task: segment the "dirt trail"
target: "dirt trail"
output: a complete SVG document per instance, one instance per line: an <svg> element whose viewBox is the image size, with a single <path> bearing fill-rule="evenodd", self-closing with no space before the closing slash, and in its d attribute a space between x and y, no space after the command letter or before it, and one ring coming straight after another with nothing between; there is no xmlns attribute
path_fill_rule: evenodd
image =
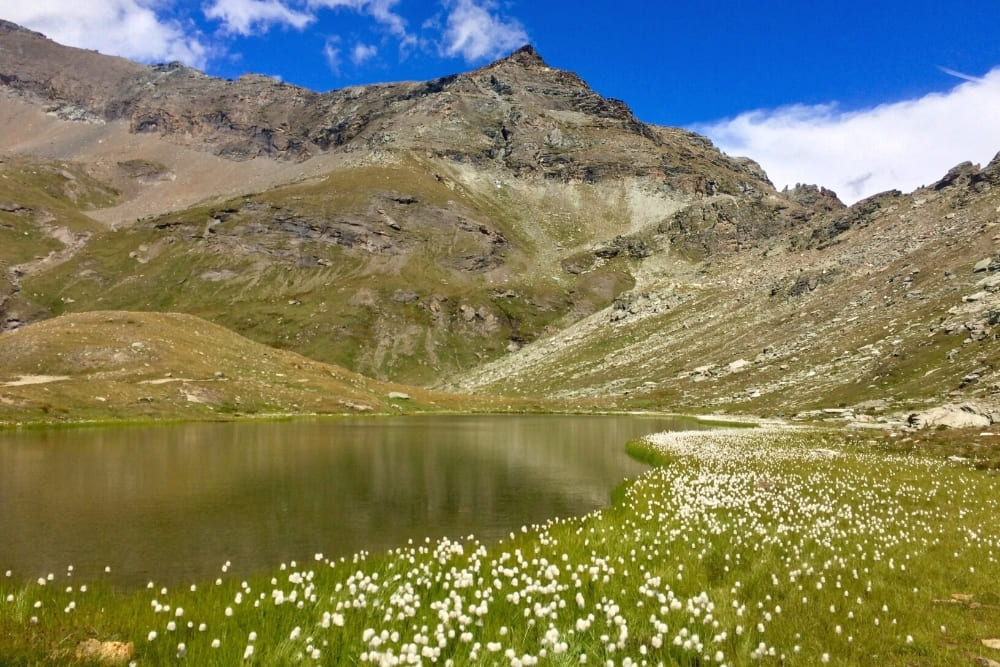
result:
<svg viewBox="0 0 1000 667"><path fill-rule="evenodd" d="M87 244L91 236L90 232L75 233L64 227L53 227L43 224L39 228L50 237L62 243L64 247L60 250L52 251L47 255L21 264L11 266L9 270L9 278L13 288L12 293L18 293L21 288L21 279L63 263L70 259Z"/></svg>
<svg viewBox="0 0 1000 667"><path fill-rule="evenodd" d="M11 381L2 383L2 386L12 387L13 386L23 386L30 385L45 384L58 381L69 380L69 376L35 375L20 375L18 380Z"/></svg>

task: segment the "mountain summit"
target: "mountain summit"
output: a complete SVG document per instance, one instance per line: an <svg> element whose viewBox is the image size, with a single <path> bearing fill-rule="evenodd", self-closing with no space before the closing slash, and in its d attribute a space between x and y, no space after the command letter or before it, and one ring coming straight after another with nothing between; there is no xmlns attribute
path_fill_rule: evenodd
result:
<svg viewBox="0 0 1000 667"><path fill-rule="evenodd" d="M508 56L497 61L487 67L495 67L504 63L509 63L520 67L527 68L539 67L544 68L548 67L546 62L532 45L526 44L513 52Z"/></svg>

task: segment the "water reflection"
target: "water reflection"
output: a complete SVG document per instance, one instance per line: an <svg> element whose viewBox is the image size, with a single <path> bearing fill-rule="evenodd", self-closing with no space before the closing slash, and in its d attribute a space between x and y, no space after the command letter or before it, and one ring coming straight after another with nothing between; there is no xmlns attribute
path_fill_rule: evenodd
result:
<svg viewBox="0 0 1000 667"><path fill-rule="evenodd" d="M625 455L623 445L629 438L676 426L674 420L643 417L461 416L127 427L0 433L0 569L13 568L26 579L73 565L85 577L111 565L115 580L123 583L196 581L214 577L227 558L237 571L251 572L318 552L333 555L382 550L428 536L475 534L484 539L497 538L525 523L584 513L607 503L611 489L643 468Z"/></svg>

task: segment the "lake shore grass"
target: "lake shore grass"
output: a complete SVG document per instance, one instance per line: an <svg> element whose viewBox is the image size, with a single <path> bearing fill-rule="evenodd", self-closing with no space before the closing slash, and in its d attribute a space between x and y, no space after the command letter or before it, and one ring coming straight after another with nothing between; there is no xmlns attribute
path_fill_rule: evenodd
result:
<svg viewBox="0 0 1000 667"><path fill-rule="evenodd" d="M76 652L84 640L132 642L135 664L248 664L659 665L829 664L940 665L971 664L978 656L1000 660L1000 652L981 641L1000 637L1000 483L996 471L975 469L975 462L891 450L877 437L831 429L772 428L669 432L627 444L630 453L655 466L622 488L614 505L587 515L523 527L500 542L484 544L472 537L409 544L387 553L332 560L319 555L243 581L221 570L217 580L168 589L154 582L140 591L118 591L97 572L4 573L0 577L0 664L90 664Z"/></svg>

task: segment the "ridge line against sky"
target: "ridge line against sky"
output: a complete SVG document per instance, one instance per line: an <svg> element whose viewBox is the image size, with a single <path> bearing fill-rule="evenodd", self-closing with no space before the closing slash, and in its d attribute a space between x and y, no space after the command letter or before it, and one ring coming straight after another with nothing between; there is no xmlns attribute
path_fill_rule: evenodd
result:
<svg viewBox="0 0 1000 667"><path fill-rule="evenodd" d="M876 4L844 0L835 7L807 8L801 3L764 0L749 7L735 0L719 0L710 11L669 3L505 0L61 0L0 0L0 16L66 44L148 63L177 60L216 76L233 78L247 72L261 73L316 90L403 79L424 80L480 66L530 41L553 66L576 71L600 93L625 100L645 122L683 126L708 136L727 154L749 156L761 164L777 187L814 182L832 189L848 203L887 189L910 190L938 179L962 160L986 164L1000 149L1000 14L986 4L950 11L925 0L885 0Z"/></svg>

